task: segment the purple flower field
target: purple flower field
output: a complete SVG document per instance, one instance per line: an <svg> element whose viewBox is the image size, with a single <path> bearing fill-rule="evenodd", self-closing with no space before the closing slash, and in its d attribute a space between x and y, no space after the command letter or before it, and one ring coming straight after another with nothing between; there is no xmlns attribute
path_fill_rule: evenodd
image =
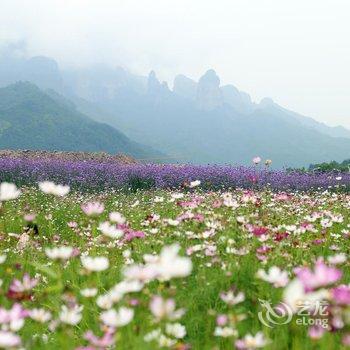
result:
<svg viewBox="0 0 350 350"><path fill-rule="evenodd" d="M242 167L207 165L208 166L190 165L120 164L108 162L52 160L39 160L12 158L0 158L0 180L14 182L20 185L31 185L41 181L48 180L69 185L74 189L85 190L97 190L127 188L139 189L162 188L177 188L185 186L191 181L200 180L202 189L251 188L255 189L268 188L275 190L321 190L333 188L345 190L349 188L350 180L350 173L313 173L289 172L282 170L271 170L267 168L251 167Z"/></svg>

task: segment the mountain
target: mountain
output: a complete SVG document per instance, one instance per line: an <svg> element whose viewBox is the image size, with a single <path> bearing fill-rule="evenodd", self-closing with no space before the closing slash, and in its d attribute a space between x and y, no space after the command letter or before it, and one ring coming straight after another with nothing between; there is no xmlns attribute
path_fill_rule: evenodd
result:
<svg viewBox="0 0 350 350"><path fill-rule="evenodd" d="M350 150L350 131L342 127L332 127L284 108L266 97L259 103L253 102L248 93L241 91L233 85L221 85L220 79L214 70L209 70L200 78L198 82L183 75L176 76L172 90L165 82L160 82L153 70L148 77L136 75L120 67L112 68L102 65L97 65L91 68L63 70L50 58L38 57L27 60L23 58L14 59L12 67L10 57L0 58L0 74L0 86L19 80L25 77L50 93L55 91L75 106L75 112L84 114L99 122L105 123L121 131L133 140L153 147L167 153L170 161L177 159L182 162L203 163L221 163L250 164L251 158L257 155L266 158L271 158L275 167L300 167L315 163L348 158ZM72 106L65 106L71 110Z"/></svg>
<svg viewBox="0 0 350 350"><path fill-rule="evenodd" d="M76 110L74 104L54 91L46 93L31 83L25 82L20 82L0 89L0 149L32 149L78 151L105 151L113 154L122 153L138 158L153 158L162 157L161 153L155 151L149 147L144 146L132 141L122 133L107 124L100 123L92 120Z"/></svg>
<svg viewBox="0 0 350 350"><path fill-rule="evenodd" d="M98 105L101 112L94 117L122 129L131 138L150 145L171 155L183 162L204 163L222 163L249 164L255 155L272 159L275 167L297 167L328 160L341 160L347 157L350 151L350 138L330 136L332 128L324 125L325 131L308 125L295 114L277 105L270 99L264 99L258 104L252 102L249 95L230 85L220 87L220 80L214 71L210 69L197 83L183 76L177 77L174 83L174 90L170 91L167 85L158 81L154 72L149 75L146 92L140 92L122 87L103 101L93 101L94 105ZM318 127L323 124L315 122ZM84 110L89 114L89 109Z"/></svg>

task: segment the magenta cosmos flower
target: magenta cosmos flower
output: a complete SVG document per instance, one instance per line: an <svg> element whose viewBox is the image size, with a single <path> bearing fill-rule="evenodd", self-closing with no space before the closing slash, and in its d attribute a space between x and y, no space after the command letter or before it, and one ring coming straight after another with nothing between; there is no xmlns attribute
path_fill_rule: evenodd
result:
<svg viewBox="0 0 350 350"><path fill-rule="evenodd" d="M315 264L314 271L306 267L299 267L294 270L298 278L302 283L304 285L305 291L311 291L320 287L330 285L338 281L342 276L342 272L334 267L329 267L324 264L323 260L319 259Z"/></svg>

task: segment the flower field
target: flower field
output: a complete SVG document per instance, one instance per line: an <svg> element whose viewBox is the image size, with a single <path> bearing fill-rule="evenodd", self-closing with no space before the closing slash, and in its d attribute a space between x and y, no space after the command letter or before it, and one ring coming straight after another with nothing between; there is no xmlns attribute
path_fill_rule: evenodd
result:
<svg viewBox="0 0 350 350"><path fill-rule="evenodd" d="M0 349L78 349L82 350L123 349L216 349L345 349L350 347L350 289L349 252L350 224L349 220L350 196L346 191L350 182L349 174L299 174L252 168L140 165L117 165L102 163L32 161L0 159L0 203Z"/></svg>
<svg viewBox="0 0 350 350"><path fill-rule="evenodd" d="M48 179L57 183L64 183L73 189L85 192L90 191L126 188L127 189L172 189L186 186L191 181L201 180L201 189L212 190L218 190L234 188L261 189L269 188L275 190L288 190L335 189L350 190L350 173L313 173L289 172L282 170L271 170L267 167L258 166L244 167L206 165L208 166L188 165L128 164L122 164L114 162L100 161L78 161L51 159L35 159L0 157L0 177L2 181L14 182L19 185L32 185Z"/></svg>

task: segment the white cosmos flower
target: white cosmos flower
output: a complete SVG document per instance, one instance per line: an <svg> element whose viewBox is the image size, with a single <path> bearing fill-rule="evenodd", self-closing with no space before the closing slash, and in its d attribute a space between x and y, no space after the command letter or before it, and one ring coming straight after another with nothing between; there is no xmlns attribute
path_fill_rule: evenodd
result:
<svg viewBox="0 0 350 350"><path fill-rule="evenodd" d="M159 336L158 343L159 347L162 348L172 348L177 342L176 340L165 336L166 335L162 334Z"/></svg>
<svg viewBox="0 0 350 350"><path fill-rule="evenodd" d="M329 256L327 260L328 260L329 263L334 265L341 264L347 261L347 257L346 254L342 253L337 254L332 256Z"/></svg>
<svg viewBox="0 0 350 350"><path fill-rule="evenodd" d="M231 327L218 327L218 325L215 329L214 334L214 336L221 337L227 337L236 336L238 331Z"/></svg>
<svg viewBox="0 0 350 350"><path fill-rule="evenodd" d="M271 283L274 287L278 288L279 287L284 287L288 284L289 280L287 271L282 271L279 267L275 266L273 266L267 271L269 272L265 272L263 269L259 269L257 273L257 277L267 282Z"/></svg>
<svg viewBox="0 0 350 350"><path fill-rule="evenodd" d="M173 199L180 199L184 197L184 194L182 193L172 193L171 196Z"/></svg>
<svg viewBox="0 0 350 350"><path fill-rule="evenodd" d="M163 319L176 320L180 318L184 315L185 311L186 310L182 309L175 310L176 306L174 299L164 299L160 296L154 296L151 301L150 304L150 309L152 313L155 317L157 321Z"/></svg>
<svg viewBox="0 0 350 350"><path fill-rule="evenodd" d="M325 289L320 289L314 292L306 293L305 292L304 286L300 280L296 278L289 283L285 289L283 295L283 301L291 308L293 312L296 312L301 306L310 305L310 307L319 301L330 298L330 292Z"/></svg>
<svg viewBox="0 0 350 350"><path fill-rule="evenodd" d="M81 290L80 289L80 294L85 297L87 297L87 298L96 296L98 291L97 288L86 288Z"/></svg>
<svg viewBox="0 0 350 350"><path fill-rule="evenodd" d="M163 281L171 279L171 278L184 277L188 276L192 270L192 263L190 258L178 256L178 251L181 249L178 243L172 245L163 247L163 248L159 256L155 255L145 255L144 258L146 262L144 265L140 264L135 264L124 268L124 276L129 280L138 280L144 282L148 282L156 278Z"/></svg>
<svg viewBox="0 0 350 350"><path fill-rule="evenodd" d="M144 284L138 281L121 281L112 288L112 290L116 291L122 295L133 292L137 292L141 291L144 285Z"/></svg>
<svg viewBox="0 0 350 350"><path fill-rule="evenodd" d="M238 294L236 295L232 292L234 291L229 291L226 293L221 293L220 296L223 301L229 305L235 305L244 301L245 300L245 296L243 292L236 293Z"/></svg>
<svg viewBox="0 0 350 350"><path fill-rule="evenodd" d="M124 307L120 307L118 311L111 309L107 311L101 313L100 318L100 319L106 326L115 327L119 327L124 326L131 322L134 316L134 310L129 308Z"/></svg>
<svg viewBox="0 0 350 350"><path fill-rule="evenodd" d="M106 310L111 309L114 304L114 302L113 298L111 294L107 293L108 294L101 295L96 299L96 303L101 309L105 309Z"/></svg>
<svg viewBox="0 0 350 350"><path fill-rule="evenodd" d="M144 284L137 280L133 280L129 281L122 281L118 283L113 287L105 294L98 297L96 302L99 307L103 309L110 309L113 305L113 304L118 302L122 299L125 294L133 292L138 292L142 290Z"/></svg>
<svg viewBox="0 0 350 350"><path fill-rule="evenodd" d="M170 219L166 219L167 224L170 226L178 226L180 222L177 220Z"/></svg>
<svg viewBox="0 0 350 350"><path fill-rule="evenodd" d="M0 348L7 349L12 349L18 347L21 343L21 338L17 335L13 333L8 331L4 331L0 330Z"/></svg>
<svg viewBox="0 0 350 350"><path fill-rule="evenodd" d="M29 317L36 321L42 323L48 322L51 318L52 316L50 312L42 308L35 308L29 311Z"/></svg>
<svg viewBox="0 0 350 350"><path fill-rule="evenodd" d="M62 247L46 248L45 251L47 257L53 260L57 260L58 259L63 260L67 260L72 256L73 252L73 248L68 246L60 246Z"/></svg>
<svg viewBox="0 0 350 350"><path fill-rule="evenodd" d="M250 334L245 335L245 337L236 341L235 344L238 349L242 349L251 350L265 347L269 342L265 337L263 333L259 332L254 336Z"/></svg>
<svg viewBox="0 0 350 350"><path fill-rule="evenodd" d="M114 239L117 239L123 236L124 232L121 230L117 228L115 224L111 224L107 221L104 222L99 224L98 228L104 235Z"/></svg>
<svg viewBox="0 0 350 350"><path fill-rule="evenodd" d="M69 186L61 185L57 184L57 185L53 182L49 181L39 182L39 187L41 191L47 194L51 194L57 196L62 197L68 194L70 190L70 188Z"/></svg>
<svg viewBox="0 0 350 350"><path fill-rule="evenodd" d="M181 257L177 255L180 249L180 245L176 243L172 245L163 247L162 251L161 251L158 262L156 264L156 269L158 272L160 279L164 280L168 280L175 277L186 277L191 273L192 269L192 263L190 258L186 257Z"/></svg>
<svg viewBox="0 0 350 350"><path fill-rule="evenodd" d="M1 255L0 256L0 264L2 264L6 261L7 255L5 254Z"/></svg>
<svg viewBox="0 0 350 350"><path fill-rule="evenodd" d="M201 183L201 181L199 180L194 180L196 181L191 181L189 185L190 188L194 188L200 185Z"/></svg>
<svg viewBox="0 0 350 350"><path fill-rule="evenodd" d="M5 201L12 200L17 198L21 195L21 191L18 189L17 188L15 184L6 182L4 182L0 184L0 203L1 201Z"/></svg>
<svg viewBox="0 0 350 350"><path fill-rule="evenodd" d="M121 213L117 212L111 212L109 215L110 222L111 221L121 225L125 223L126 222L126 218L124 217L123 216Z"/></svg>
<svg viewBox="0 0 350 350"><path fill-rule="evenodd" d="M261 158L258 156L257 156L253 158L252 161L255 165L259 164L261 162Z"/></svg>
<svg viewBox="0 0 350 350"><path fill-rule="evenodd" d="M144 336L144 341L149 342L150 342L157 339L161 336L161 329L159 328L156 329L148 333Z"/></svg>
<svg viewBox="0 0 350 350"><path fill-rule="evenodd" d="M87 256L83 256L82 255L81 260L83 267L89 271L95 271L97 272L105 270L109 268L109 262L108 258L102 256L96 257Z"/></svg>
<svg viewBox="0 0 350 350"><path fill-rule="evenodd" d="M178 339L181 339L185 337L186 335L186 330L185 326L181 325L180 323L176 323L172 324L168 323L167 325L166 323L166 333Z"/></svg>
<svg viewBox="0 0 350 350"><path fill-rule="evenodd" d="M82 318L82 314L81 313L83 309L83 306L76 305L72 308L68 308L66 305L62 305L60 315L59 313L59 318L62 323L65 323L71 325L76 325L80 322Z"/></svg>

